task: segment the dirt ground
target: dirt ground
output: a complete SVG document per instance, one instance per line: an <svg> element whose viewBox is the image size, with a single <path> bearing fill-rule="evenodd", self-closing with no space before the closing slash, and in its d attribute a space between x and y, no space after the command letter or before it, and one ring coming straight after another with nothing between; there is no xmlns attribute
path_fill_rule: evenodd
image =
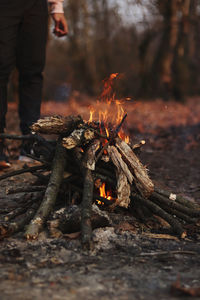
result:
<svg viewBox="0 0 200 300"><path fill-rule="evenodd" d="M142 231L136 233L130 229L117 230L111 226L107 228L94 230L95 249L89 253L82 252L79 239L70 239L64 238L58 239L41 236L38 241L28 242L24 240L22 234L1 241L0 254L0 291L1 299L113 299L181 299L188 299L187 292L172 293L171 286L180 276L180 281L187 291L200 296L194 288L200 288L200 236L197 232L183 240L171 236L168 240L154 234L148 234ZM160 100L155 102L139 103L134 109L128 108L129 114L127 122L127 130L135 141L146 139L146 144L141 154L141 161L148 166L150 176L157 185L173 192L181 193L190 199L200 202L200 99L189 99L184 105L171 102L164 103ZM32 175L20 176L0 181L0 201L6 201L6 188L11 186L35 182ZM43 114L65 113L74 112L77 105L74 101L73 105L68 103L65 108L63 103L57 105L50 103L43 105ZM8 133L19 133L16 109L15 105L10 105L8 116ZM11 154L16 152L18 144L9 142L9 146ZM88 113L87 105L83 104L78 106L81 114ZM21 166L17 161L12 160L12 169L17 169ZM193 300L200 298L193 296Z"/></svg>

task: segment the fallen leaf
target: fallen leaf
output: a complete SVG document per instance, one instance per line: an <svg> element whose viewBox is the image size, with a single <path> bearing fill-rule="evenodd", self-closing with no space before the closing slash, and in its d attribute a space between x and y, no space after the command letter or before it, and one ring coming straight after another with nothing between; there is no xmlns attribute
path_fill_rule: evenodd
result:
<svg viewBox="0 0 200 300"><path fill-rule="evenodd" d="M177 279L173 284L172 282L171 289L171 293L177 295L187 295L191 296L196 297L200 296L200 287L184 287L182 284L181 286L180 277L179 275Z"/></svg>

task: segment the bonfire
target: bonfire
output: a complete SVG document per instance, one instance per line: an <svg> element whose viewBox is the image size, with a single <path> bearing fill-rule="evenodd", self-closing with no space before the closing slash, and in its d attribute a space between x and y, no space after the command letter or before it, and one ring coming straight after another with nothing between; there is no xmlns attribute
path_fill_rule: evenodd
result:
<svg viewBox="0 0 200 300"><path fill-rule="evenodd" d="M51 234L61 234L61 228L66 228L73 219L74 225L80 219L81 239L84 247L91 248L92 242L92 230L94 226L94 220L97 216L97 222L100 227L105 220L102 216L101 211L111 212L120 207L128 213L145 222L147 217L152 216L169 224L173 233L184 239L187 234L186 224L196 224L200 215L200 209L197 204L173 193L160 189L154 185L148 174L148 170L141 162L138 157L138 153L145 143L144 139L134 144L124 132L123 127L128 115L123 108L124 101L129 101L130 99L117 100L113 88L113 82L119 74L113 74L104 83L104 89L99 100L91 107L89 120L85 121L80 115L60 116L52 116L41 119L32 125L32 135L27 137L15 137L1 134L1 138L33 139L34 143L35 156L30 156L42 164L2 175L0 179L27 172L32 172L44 184L8 192L12 193L22 191L29 193L29 198L21 199L20 206L13 210L4 213L0 225L0 237L6 237L18 231L25 230L25 235L28 240L36 239L47 223ZM58 204L68 210L75 204L80 208L80 218L75 211L72 219L67 218L63 221L64 213L61 218L52 218L55 208ZM56 135L56 139L48 140L43 137L47 135ZM66 193L68 201L66 206ZM99 210L94 210L96 205Z"/></svg>

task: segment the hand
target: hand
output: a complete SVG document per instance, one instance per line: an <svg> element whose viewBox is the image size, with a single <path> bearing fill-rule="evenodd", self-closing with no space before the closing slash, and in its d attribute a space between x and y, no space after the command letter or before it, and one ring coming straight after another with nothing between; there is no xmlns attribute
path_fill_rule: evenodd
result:
<svg viewBox="0 0 200 300"><path fill-rule="evenodd" d="M51 15L53 20L54 20L55 26L53 32L57 37L62 37L68 34L68 27L66 19L63 13L55 13Z"/></svg>

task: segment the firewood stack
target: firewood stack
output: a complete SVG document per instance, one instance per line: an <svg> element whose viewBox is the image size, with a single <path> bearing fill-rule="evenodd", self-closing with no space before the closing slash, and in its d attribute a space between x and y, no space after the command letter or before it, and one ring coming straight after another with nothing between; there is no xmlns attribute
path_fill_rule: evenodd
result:
<svg viewBox="0 0 200 300"><path fill-rule="evenodd" d="M104 125L97 122L84 122L80 116L71 116L63 118L58 116L41 119L31 127L36 134L58 134L59 136L50 180L44 198L42 206L39 210L29 226L26 233L28 239L34 239L37 235L45 220L55 202L64 174L67 171L72 176L77 176L71 183L75 190L81 190L82 198L82 238L83 244L89 244L91 239L91 227L90 223L92 203L97 200L109 206L113 209L117 206L129 208L133 191L148 199L154 190L154 185L147 173L146 169L141 163L134 152L128 144L119 138L118 134L125 119L126 114L121 122L114 128L110 125L110 130L106 132ZM103 185L110 188L112 196L110 201L105 197L101 197L98 193L97 186L101 187Z"/></svg>
<svg viewBox="0 0 200 300"><path fill-rule="evenodd" d="M31 138L36 140L35 147L38 153L43 154L40 158L34 158L44 163L39 167L43 171L50 171L48 175L42 175L42 172L37 173L35 168L33 174L41 178L42 176L48 180L47 187L42 189L35 190L37 197L33 196L33 200L37 198L26 210L23 206L23 217L19 218L20 212L16 215L15 211L9 212L1 222L0 227L0 232L1 236L6 236L20 230L29 222L25 235L28 240L37 239L39 233L43 228L54 209L56 202L60 200L60 196L70 191L70 197L68 197L68 205L79 203L81 208L81 231L82 243L84 247L90 248L92 239L92 231L91 222L92 206L94 202L102 209L106 209L113 210L117 207L122 207L144 221L146 216L152 215L160 217L170 224L173 232L183 239L187 234L185 228L185 224L195 224L200 216L200 210L197 205L188 200L174 194L163 191L155 187L151 179L149 178L147 170L140 161L136 154L138 150L145 142L133 145L122 140L118 134L126 117L126 114L121 122L115 127L109 124L109 129L105 129L103 123L95 122L86 122L79 116L70 116L66 117L56 116L48 117L40 120L32 126L32 130L35 134ZM57 135L56 142L47 141L41 136L42 134ZM42 149L46 148L45 152L39 151L42 144ZM50 155L45 156L51 148ZM104 189L103 194L99 192ZM61 200L65 203L65 199Z"/></svg>

